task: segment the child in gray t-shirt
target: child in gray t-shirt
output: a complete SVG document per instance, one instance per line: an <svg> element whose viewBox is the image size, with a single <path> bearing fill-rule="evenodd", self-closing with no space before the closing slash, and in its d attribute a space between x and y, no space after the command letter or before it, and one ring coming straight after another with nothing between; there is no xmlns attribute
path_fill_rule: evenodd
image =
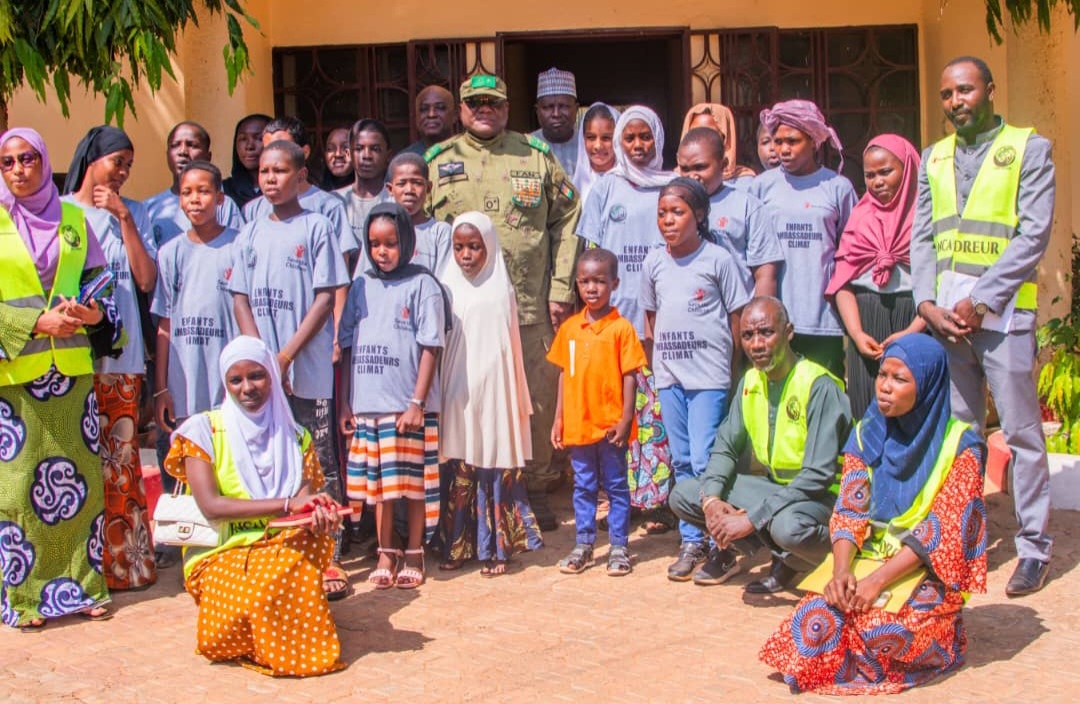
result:
<svg viewBox="0 0 1080 704"><path fill-rule="evenodd" d="M185 167L179 181L179 200L191 227L189 231L167 242L158 252L158 276L151 311L158 319L155 353L155 412L159 428L172 429L189 416L211 409L221 403L225 392L218 369L219 357L226 344L237 335L229 284L233 269L233 243L238 233L219 222L218 207L225 196L221 190L222 176L216 166L204 161L192 161Z"/></svg>
<svg viewBox="0 0 1080 704"><path fill-rule="evenodd" d="M423 543L437 525L439 506L438 429L439 395L437 358L445 343L446 304L440 284L424 266L410 263L417 239L409 213L397 203L377 205L367 217L365 251L366 266L351 285L339 332L339 344L350 365L341 376L338 397L340 431L351 440L347 466L347 491L350 502L374 504L380 560L368 579L377 588L415 588L424 582ZM407 547L402 564L400 551L393 548L393 508L398 499L406 502L408 525Z"/></svg>
<svg viewBox="0 0 1080 704"><path fill-rule="evenodd" d="M421 156L408 151L393 157L388 168L387 189L397 203L401 205L410 216L416 235L415 250L410 261L426 268L438 277L449 260L452 236L450 224L430 217L425 211L425 206L431 186L428 163Z"/></svg>

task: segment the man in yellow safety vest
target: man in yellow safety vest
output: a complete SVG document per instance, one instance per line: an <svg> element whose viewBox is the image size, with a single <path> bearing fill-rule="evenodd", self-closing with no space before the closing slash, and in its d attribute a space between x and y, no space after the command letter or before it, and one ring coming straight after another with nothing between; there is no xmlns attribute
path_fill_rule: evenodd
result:
<svg viewBox="0 0 1080 704"><path fill-rule="evenodd" d="M763 544L771 549L774 559L768 576L745 585L750 593L774 593L790 585L796 573L814 568L830 551L829 521L835 504L840 468L839 457L851 427L850 406L841 381L821 366L796 355L789 345L795 330L781 301L764 295L753 299L741 311L740 340L747 357L753 364L736 387L728 415L720 425L707 468L701 477L680 481L671 492L670 506L678 517L705 529L716 543L704 565L692 576L695 584L721 584L739 571L735 547L748 554ZM767 471L765 476L737 471L747 448Z"/></svg>
<svg viewBox="0 0 1080 704"><path fill-rule="evenodd" d="M1019 528L1015 541L1019 560L1005 592L1012 597L1041 590L1048 572L1052 541L1047 532L1049 512L1049 472L1033 375L1037 299L1036 272L1051 237L1055 191L1055 175L1050 142L1030 129L1011 126L993 112L994 84L989 67L979 58L964 56L949 62L941 77L940 94L945 114L956 130L923 152L911 247L912 286L918 312L949 352L953 416L980 430L986 418L986 383L995 399L1000 422L1013 459L1011 486Z"/></svg>

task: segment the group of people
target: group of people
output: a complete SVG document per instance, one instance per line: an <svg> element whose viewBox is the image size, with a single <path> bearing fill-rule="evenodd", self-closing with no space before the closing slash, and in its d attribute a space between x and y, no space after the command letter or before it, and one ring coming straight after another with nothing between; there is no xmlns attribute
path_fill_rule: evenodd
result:
<svg viewBox="0 0 1080 704"><path fill-rule="evenodd" d="M211 660L239 659L273 675L311 675L339 669L340 647L328 602L350 593L340 554L361 511L345 519L342 507L373 507L378 559L367 580L377 589L415 589L425 582L427 549L450 571L478 559L483 577L504 575L514 554L543 546L542 532L559 527L547 496L562 480L552 452L566 451L573 474L575 546L558 568L573 575L593 566L601 489L606 497L607 574L628 575L631 512L645 510L646 532L664 532L667 505L677 518L680 545L667 577L704 585L724 583L740 570L742 558L767 548L773 565L745 590L772 594L829 569L761 650L795 689L850 693L898 691L961 665L966 646L961 609L969 593L985 590L987 526L982 498L984 382L989 382L1013 454L1019 564L1006 589L1013 597L1041 589L1050 565L1047 468L1033 383L1035 268L1049 238L1054 192L1049 142L994 115L991 72L979 58L961 57L947 65L940 84L943 107L957 131L923 154L897 134L875 136L864 151L865 196L824 163L841 142L813 102L789 99L761 112L758 173L737 163L732 112L720 104L698 104L685 117L674 173L663 169L664 125L649 106L596 103L581 111L573 74L553 68L539 75L536 110L541 129L529 136L507 130L510 98L502 78L475 74L452 93L431 85L415 101L419 141L393 155L386 127L369 118L327 135L322 180L309 171L311 140L296 118L249 115L237 124L229 179L211 164L210 135L194 121L175 125L165 147L173 185L141 204L120 195L134 161L134 145L119 128L94 127L79 144L60 196L43 139L26 127L0 134L0 260L0 514L3 622L30 631L68 613L108 619L109 590L148 587L171 554L154 550L138 467L137 433L144 375L150 375L162 464L223 533L218 546L183 551L185 585L199 605L198 651ZM275 530L270 519L303 514L302 525Z"/></svg>

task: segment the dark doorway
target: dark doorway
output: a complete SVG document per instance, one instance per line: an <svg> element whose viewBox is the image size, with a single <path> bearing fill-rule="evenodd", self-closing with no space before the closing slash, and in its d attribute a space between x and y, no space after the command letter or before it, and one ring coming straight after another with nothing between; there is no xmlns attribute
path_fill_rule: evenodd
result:
<svg viewBox="0 0 1080 704"><path fill-rule="evenodd" d="M500 63L511 97L510 129L528 133L540 127L534 111L537 75L553 66L574 72L581 109L598 100L620 107L641 103L655 109L664 124L665 134L664 162L667 168L673 168L683 116L689 105L688 48L689 34L686 28L652 28L603 31L567 31L500 35L502 56Z"/></svg>

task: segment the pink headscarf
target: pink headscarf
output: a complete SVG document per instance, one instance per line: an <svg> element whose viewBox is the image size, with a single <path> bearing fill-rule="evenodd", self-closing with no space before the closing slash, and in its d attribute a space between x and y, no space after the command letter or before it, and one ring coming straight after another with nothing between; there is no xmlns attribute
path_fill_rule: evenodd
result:
<svg viewBox="0 0 1080 704"><path fill-rule="evenodd" d="M10 214L34 262L40 276L51 268L57 252L56 242L61 215L61 203L58 191L52 180L51 162L43 139L38 132L30 128L13 128L0 135L0 147L12 138L21 138L40 154L44 180L38 191L29 196L17 199L11 192L4 181L0 178L0 203Z"/></svg>
<svg viewBox="0 0 1080 704"><path fill-rule="evenodd" d="M763 109L760 114L761 123L771 134L775 134L777 127L784 125L797 129L810 136L817 150L827 141L836 149L840 156L840 165L838 171L842 171L844 162L841 143L835 130L825 122L825 118L816 104L810 101L797 99L780 102L774 105L772 109Z"/></svg>
<svg viewBox="0 0 1080 704"><path fill-rule="evenodd" d="M825 296L832 296L847 283L873 268L872 280L879 288L886 285L896 264L910 265L910 243L917 191L917 176L920 165L920 154L909 141L895 134L885 134L872 139L863 153L875 147L887 150L903 163L903 178L900 188L889 203L881 204L868 190L853 209L841 236L836 256L836 268L825 292Z"/></svg>

